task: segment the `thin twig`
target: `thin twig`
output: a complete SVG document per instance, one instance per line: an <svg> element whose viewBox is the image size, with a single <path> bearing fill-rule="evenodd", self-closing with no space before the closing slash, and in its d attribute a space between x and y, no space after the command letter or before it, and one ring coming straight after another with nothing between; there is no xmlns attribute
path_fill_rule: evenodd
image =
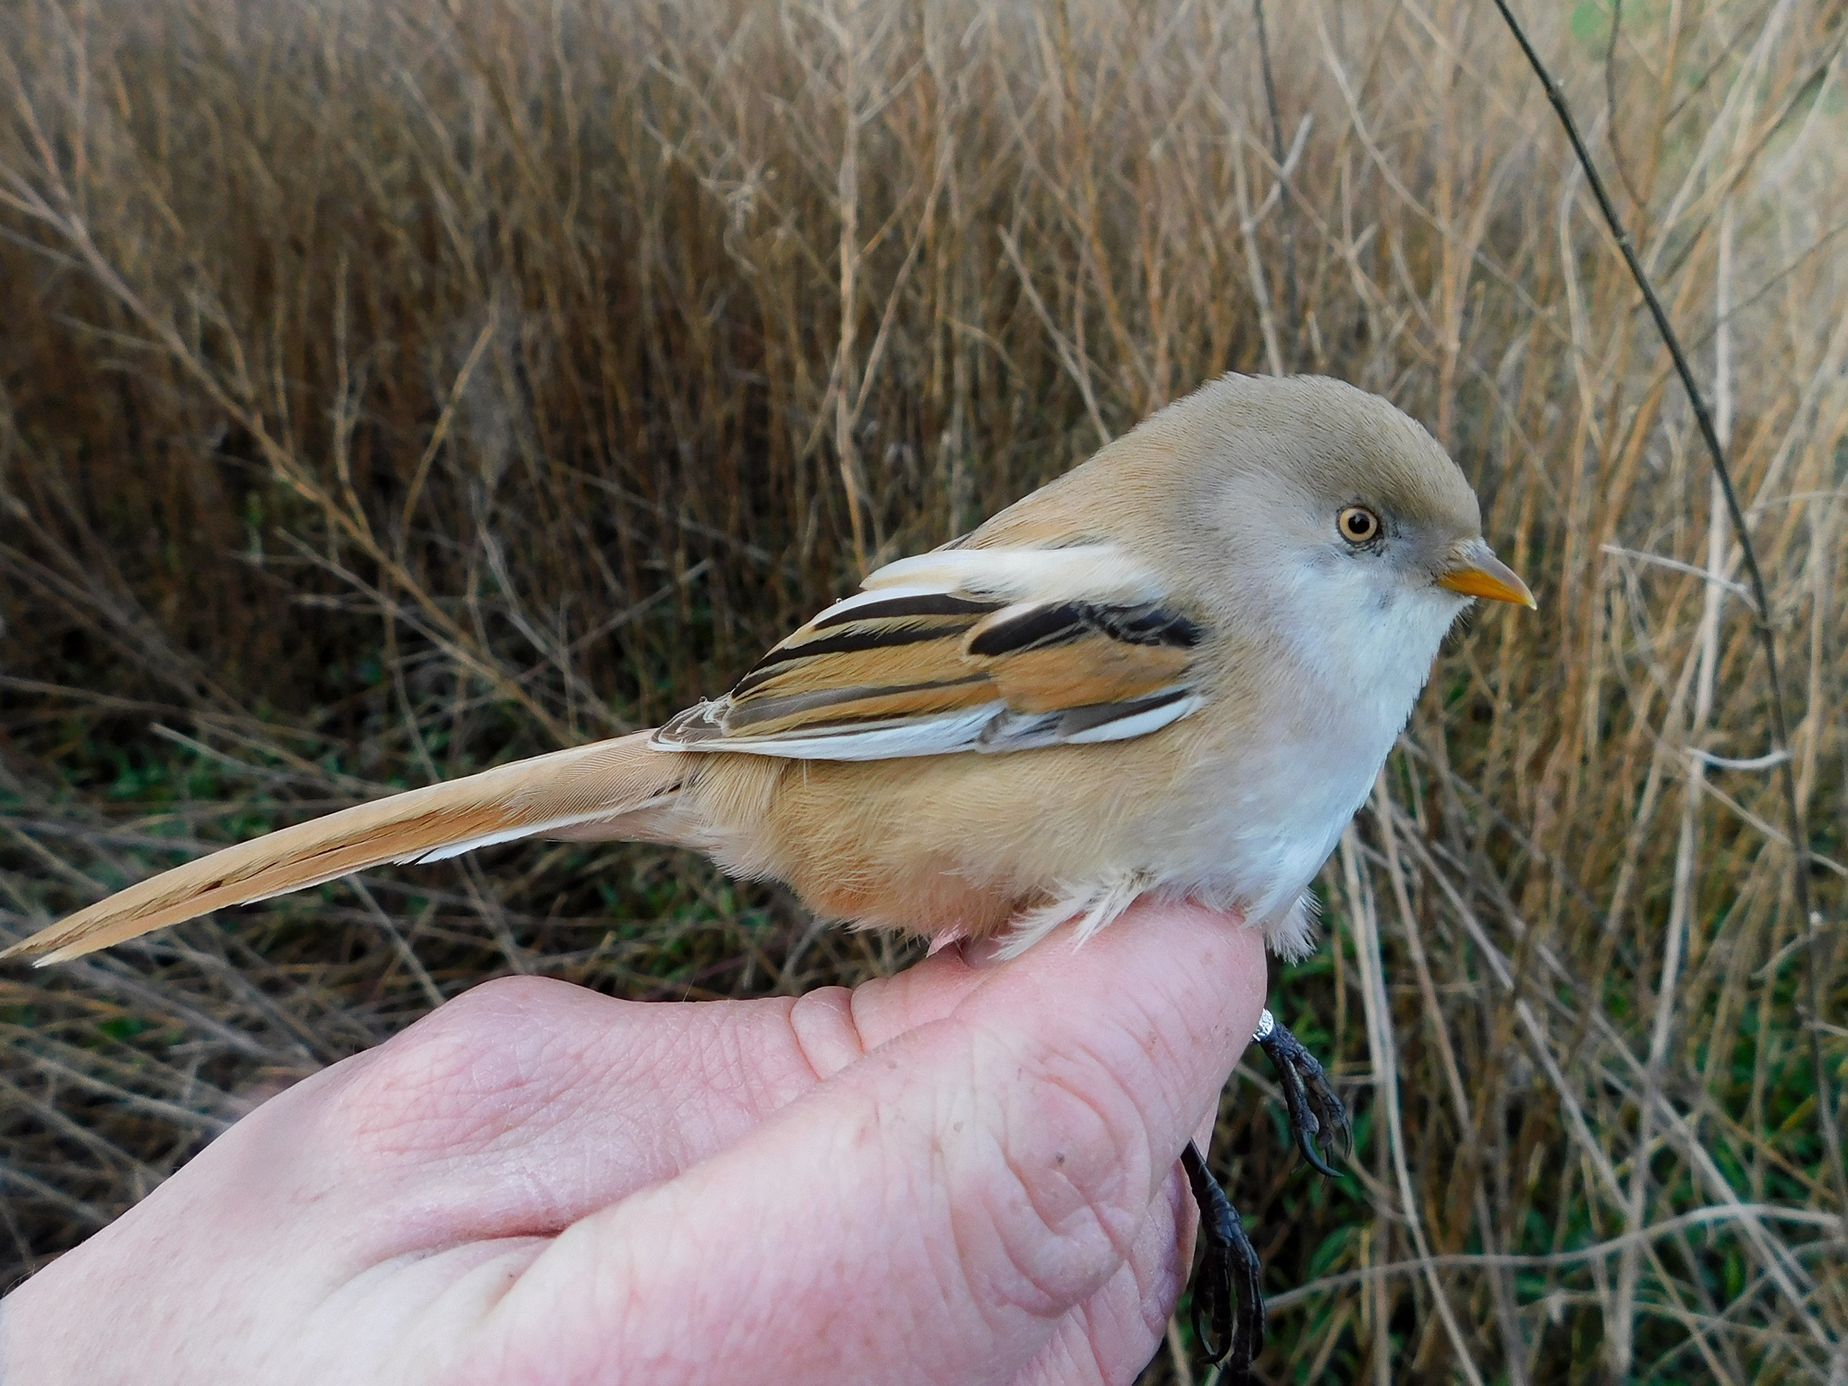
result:
<svg viewBox="0 0 1848 1386"><path fill-rule="evenodd" d="M1280 201L1280 227L1284 260L1285 319L1286 348L1284 358L1285 369L1293 371L1298 368L1298 344L1300 340L1300 291L1297 279L1292 200L1285 196ZM1284 150L1281 118L1268 40L1263 0L1252 0L1263 85L1266 100L1273 158L1281 181L1287 181L1290 176Z"/></svg>
<svg viewBox="0 0 1848 1386"><path fill-rule="evenodd" d="M1567 104L1560 84L1546 67L1506 0L1493 1L1538 79L1559 120L1601 212L1672 359L1704 441L1738 541L1755 609L1755 628L1765 660L1770 687L1773 755L1783 754L1778 773L1785 799L1795 863L1793 881L1800 922L1808 937L1807 1024L1817 1088L1817 1109L1841 1215L1848 1220L1848 1174L1822 1038L1822 978L1827 970L1829 948L1813 907L1809 879L1811 864L1804 808L1797 784L1794 758L1788 754L1790 738L1769 595L1754 549L1747 522L1716 427L1682 346L1622 223Z"/></svg>
<svg viewBox="0 0 1848 1386"><path fill-rule="evenodd" d="M1382 1278L1426 1274L1433 1270L1464 1270L1491 1267L1530 1269L1573 1267L1612 1256L1633 1245L1662 1240L1688 1228L1730 1225L1749 1217L1813 1226L1825 1231L1835 1222L1832 1216L1781 1204L1762 1203L1745 1205L1715 1205L1699 1207L1595 1243L1550 1253L1458 1253L1381 1263L1323 1276L1287 1291L1266 1297L1266 1312L1280 1313L1336 1290Z"/></svg>

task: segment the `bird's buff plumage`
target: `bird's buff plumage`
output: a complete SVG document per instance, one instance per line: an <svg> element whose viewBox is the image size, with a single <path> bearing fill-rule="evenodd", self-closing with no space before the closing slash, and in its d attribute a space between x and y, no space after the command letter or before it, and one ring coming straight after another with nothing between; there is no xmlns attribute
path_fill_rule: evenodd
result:
<svg viewBox="0 0 1848 1386"><path fill-rule="evenodd" d="M1471 597L1533 603L1525 587L1482 542L1477 501L1461 472L1424 430L1383 400L1329 379L1226 377L1163 410L1086 462L943 549L888 565L771 650L725 696L698 704L657 729L532 759L357 807L216 853L121 892L13 946L4 956L57 962L229 905L266 898L383 864L430 860L517 838L635 839L694 847L741 875L782 879L823 915L942 938L1010 932L1020 948L1068 918L1094 931L1148 890L1194 896L1240 911L1288 956L1311 944L1301 896L1363 799L1410 711L1445 633Z"/></svg>

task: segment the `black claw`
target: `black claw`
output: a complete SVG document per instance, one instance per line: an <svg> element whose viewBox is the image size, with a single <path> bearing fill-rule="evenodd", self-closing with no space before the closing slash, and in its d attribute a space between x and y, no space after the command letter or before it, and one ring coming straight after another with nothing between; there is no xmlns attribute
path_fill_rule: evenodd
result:
<svg viewBox="0 0 1848 1386"><path fill-rule="evenodd" d="M1285 1026L1274 1021L1269 1032L1258 1041L1276 1068L1296 1142L1305 1160L1319 1172L1331 1178L1340 1175L1325 1156L1338 1150L1344 1158L1351 1145L1351 1124L1346 1107L1335 1092L1322 1065Z"/></svg>
<svg viewBox="0 0 1848 1386"><path fill-rule="evenodd" d="M1208 1364L1227 1363L1223 1379L1227 1386L1245 1386L1255 1380L1251 1373L1252 1363L1263 1348L1266 1329L1265 1310L1261 1292L1259 1259L1232 1204L1208 1169L1197 1144L1190 1142L1182 1153L1181 1162L1200 1213L1201 1268L1194 1282L1190 1324Z"/></svg>

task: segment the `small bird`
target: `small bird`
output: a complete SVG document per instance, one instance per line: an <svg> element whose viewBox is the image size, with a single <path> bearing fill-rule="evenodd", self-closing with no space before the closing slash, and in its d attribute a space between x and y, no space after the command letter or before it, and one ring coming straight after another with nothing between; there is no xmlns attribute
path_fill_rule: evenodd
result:
<svg viewBox="0 0 1848 1386"><path fill-rule="evenodd" d="M1015 954L1070 920L1079 940L1107 926L1143 894L1193 898L1239 914L1289 961L1314 947L1308 887L1370 789L1454 621L1473 597L1534 606L1530 591L1484 542L1477 499L1461 470L1422 427L1381 398L1330 378L1226 376L1167 406L1069 472L942 548L887 564L769 651L725 695L692 706L659 728L541 756L335 813L182 865L87 908L0 953L59 962L222 907L263 899L388 863L429 862L516 838L629 839L695 848L736 875L784 881L819 915L944 940L999 938ZM1242 1371L1263 1338L1256 1260L1232 1209L1191 1146L1182 1159L1201 1207L1212 1281L1196 1299L1223 1345ZM1315 1062L1266 1011L1256 1037L1279 1063L1300 1146L1320 1169L1314 1144L1345 1133L1346 1115ZM1238 1329L1226 1343L1232 1271L1240 1274Z"/></svg>

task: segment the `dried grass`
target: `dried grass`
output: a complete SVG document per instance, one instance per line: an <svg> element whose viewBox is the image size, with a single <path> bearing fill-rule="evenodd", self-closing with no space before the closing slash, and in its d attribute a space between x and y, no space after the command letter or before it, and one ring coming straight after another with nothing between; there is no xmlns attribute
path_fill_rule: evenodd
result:
<svg viewBox="0 0 1848 1386"><path fill-rule="evenodd" d="M1738 556L1665 356L1507 35L1484 4L1274 4L1267 15L1275 121L1249 5L1078 0L1046 7L645 0L637 4L20 0L0 24L0 922L14 935L189 852L365 795L657 719L712 688L872 562L949 537L1217 369L1323 369L1388 394L1431 423L1484 491L1492 537L1541 594L1539 618L1486 617L1448 653L1403 745L1324 878L1337 942L1279 983L1278 1013L1330 1053L1362 1123L1354 1175L1329 1187L1298 1166L1254 1068L1229 1093L1217 1149L1276 1288L1273 1379L1773 1381L1848 1377L1848 1250L1815 1123L1848 1074L1844 949L1820 979L1833 1092L1818 1093L1803 1028L1805 949L1778 795L1765 767L1766 685L1737 583ZM374 1042L489 974L541 970L633 996L745 995L852 979L905 961L888 944L818 932L785 900L658 851L512 847L292 899L47 975L0 978L5 1279L80 1240L275 1085ZM1717 402L1774 596L1824 929L1839 931L1848 845L1844 566L1848 511L1848 126L1840 5L1814 0L1610 8L1528 8ZM1178 1329L1148 1381L1198 1381Z"/></svg>

